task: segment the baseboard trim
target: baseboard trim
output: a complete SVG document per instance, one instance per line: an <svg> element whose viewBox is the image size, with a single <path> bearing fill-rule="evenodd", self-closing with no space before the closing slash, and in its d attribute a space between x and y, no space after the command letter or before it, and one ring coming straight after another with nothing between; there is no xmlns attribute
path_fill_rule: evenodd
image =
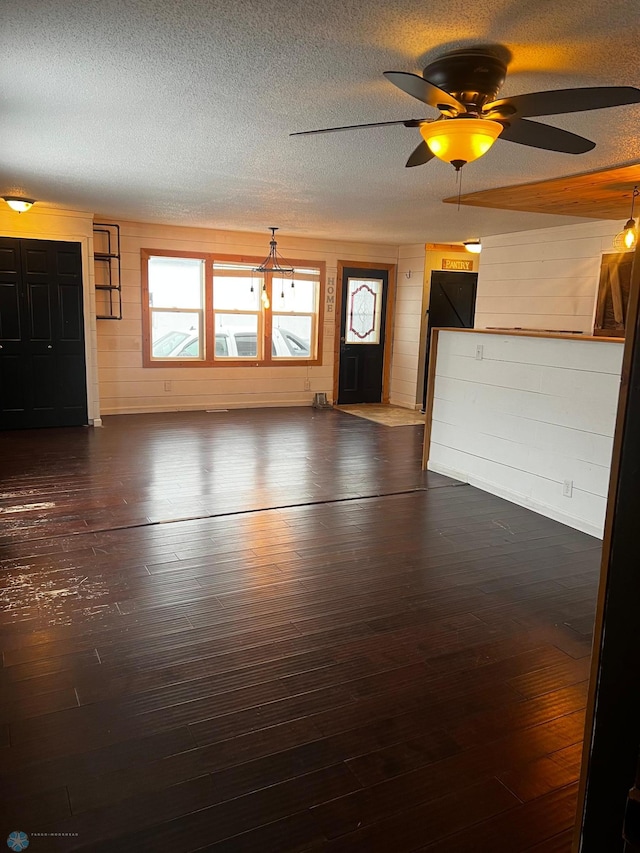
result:
<svg viewBox="0 0 640 853"><path fill-rule="evenodd" d="M306 407L312 407L313 399L306 398L295 401L278 402L270 401L255 401L244 403L229 403L222 401L217 401L206 404L179 406L130 406L116 407L102 406L102 415L134 414L184 412L189 412L228 409L279 408Z"/></svg>
<svg viewBox="0 0 640 853"><path fill-rule="evenodd" d="M479 489L495 495L515 504L531 510L539 514L554 520L599 539L603 538L604 523L600 526L591 523L583 519L564 513L556 508L509 490L492 482L475 477L441 464L429 461L428 470L433 471L470 485Z"/></svg>

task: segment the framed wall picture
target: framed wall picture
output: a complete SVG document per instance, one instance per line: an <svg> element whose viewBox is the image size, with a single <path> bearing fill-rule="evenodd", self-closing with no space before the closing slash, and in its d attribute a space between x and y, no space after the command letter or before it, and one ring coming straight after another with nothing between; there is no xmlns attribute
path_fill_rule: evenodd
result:
<svg viewBox="0 0 640 853"><path fill-rule="evenodd" d="M593 336L624 337L631 280L631 275L634 253L606 253L602 257Z"/></svg>

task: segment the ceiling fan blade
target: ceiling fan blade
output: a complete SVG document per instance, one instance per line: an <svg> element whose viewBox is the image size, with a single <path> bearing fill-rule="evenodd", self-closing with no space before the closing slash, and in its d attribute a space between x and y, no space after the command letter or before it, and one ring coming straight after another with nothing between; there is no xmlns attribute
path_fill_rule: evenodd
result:
<svg viewBox="0 0 640 853"><path fill-rule="evenodd" d="M425 120L411 119L409 120L403 120L368 123L349 126L345 126L326 128L301 132L289 133L290 136L315 134L356 129L396 125L403 125L407 127L417 127Z"/></svg>
<svg viewBox="0 0 640 853"><path fill-rule="evenodd" d="M631 104L640 102L640 89L632 87L590 87L547 91L524 94L498 100L486 105L483 110L483 114L496 112L506 118L513 114L520 117L552 115L591 110Z"/></svg>
<svg viewBox="0 0 640 853"><path fill-rule="evenodd" d="M595 143L583 137L552 126L523 119L517 119L510 124L506 125L499 138L512 142L542 149L567 153L578 154L587 152L595 147Z"/></svg>
<svg viewBox="0 0 640 853"><path fill-rule="evenodd" d="M431 106L445 111L454 110L456 114L465 112L465 107L459 101L446 91L436 86L418 75L406 72L394 71L387 71L383 74L389 81L406 93Z"/></svg>
<svg viewBox="0 0 640 853"><path fill-rule="evenodd" d="M422 165L431 160L435 156L423 140L414 150L407 161L405 165L407 168Z"/></svg>

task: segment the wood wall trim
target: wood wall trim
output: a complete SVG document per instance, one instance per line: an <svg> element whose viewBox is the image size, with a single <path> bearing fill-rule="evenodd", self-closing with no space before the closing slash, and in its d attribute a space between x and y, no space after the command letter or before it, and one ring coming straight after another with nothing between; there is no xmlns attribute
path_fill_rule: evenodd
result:
<svg viewBox="0 0 640 853"><path fill-rule="evenodd" d="M396 290L396 265L389 265L388 272L388 285L385 326L385 341L383 357L383 375L382 402L386 404L390 403L390 388L391 366L393 347L394 325Z"/></svg>
<svg viewBox="0 0 640 853"><path fill-rule="evenodd" d="M425 409L425 423L423 445L422 466L422 470L426 470L428 464L432 426L432 416L433 412L437 357L438 345L438 341L440 329L434 328L431 335L429 354L429 360L427 386L427 397Z"/></svg>
<svg viewBox="0 0 640 853"><path fill-rule="evenodd" d="M342 296L342 280L344 267L348 264L338 261L335 285L335 306L334 329L334 348L333 371L333 403L337 405L339 393L340 332L341 326Z"/></svg>
<svg viewBox="0 0 640 853"><path fill-rule="evenodd" d="M344 268L377 269L388 272L387 301L385 315L385 341L383 357L382 403L389 403L391 360L393 340L393 325L396 293L397 265L374 262L350 261L338 260L337 264L336 285L336 307L334 341L333 401L337 404L339 388L340 334L342 303L342 283Z"/></svg>
<svg viewBox="0 0 640 853"><path fill-rule="evenodd" d="M636 473L624 469L625 443L634 444L637 436L628 434L627 418L633 416L633 405L638 406L638 380L640 335L640 242L635 249L632 272L616 425L613 445L594 632L577 810L572 850L584 853L596 853L594 839L603 824L611 820L622 830L622 811L618 815L610 802L605 805L606 820L594 812L603 798L597 793L611 788L610 784L603 785L603 780L613 775L601 756L610 751L602 747L603 734L596 730L597 719L602 710L602 702L618 707L615 735L618 739L610 753L618 767L626 760L632 771L636 764L638 727L637 716L638 693L637 658L635 644L631 641L637 633L636 603L640 586L635 580L638 572L632 571L625 599L631 603L630 611L620 614L607 639L604 630L606 621L612 622L609 606L610 594L620 603L620 591L611 593L610 574L612 559L618 559L620 568L625 549L623 542L617 542L617 553L613 554L617 511L621 514L622 539L625 535L625 518L631 508L623 503L619 509L618 500L623 477L633 478ZM600 697L601 666L603 662L605 639L612 648L606 650L610 660L613 652L619 666L625 671L619 687L621 695ZM596 769L596 785L591 782L591 755L596 746L600 760ZM627 751L635 752L630 761L622 744L624 740ZM629 483L625 500L629 500ZM630 777L626 789L634 782ZM615 779L624 786L624 780Z"/></svg>
<svg viewBox="0 0 640 853"><path fill-rule="evenodd" d="M584 335L579 333L573 334L519 330L505 330L462 328L454 328L439 328L438 331L442 331L469 334L485 334L501 336L515 336L554 339L560 339L576 341L587 341L604 342L624 344L624 338L617 338L601 336L594 336Z"/></svg>
<svg viewBox="0 0 640 853"><path fill-rule="evenodd" d="M149 300L148 265L148 261L151 255L150 250L142 249L140 255L141 261L141 297L142 319L142 366L146 367L150 364L151 342L151 328L150 321Z"/></svg>
<svg viewBox="0 0 640 853"><path fill-rule="evenodd" d="M469 254L463 245L457 244L448 244L428 243L424 246L426 251L444 252L461 252L467 254Z"/></svg>

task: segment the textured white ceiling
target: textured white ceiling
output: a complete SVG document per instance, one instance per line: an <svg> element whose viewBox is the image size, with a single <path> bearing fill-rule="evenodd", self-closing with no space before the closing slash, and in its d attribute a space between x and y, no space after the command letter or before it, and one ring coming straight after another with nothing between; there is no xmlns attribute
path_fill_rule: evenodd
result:
<svg viewBox="0 0 640 853"><path fill-rule="evenodd" d="M272 0L43 0L23 0L5 7L0 30L0 193L18 192L58 206L92 210L109 217L252 231L277 223L282 233L390 243L446 241L575 221L569 218L461 208L440 203L456 192L454 169L437 160L418 168L404 169L405 160L420 140L419 131L401 126L304 137L289 137L289 132L337 125L438 115L383 79L385 69L418 72L442 50L481 43L504 43L514 54L502 95L573 86L640 85L640 5L634 0L396 0ZM578 156L541 151L499 140L483 159L463 169L463 192L592 170L639 159L640 105L555 117L547 121L597 141L594 151Z"/></svg>

